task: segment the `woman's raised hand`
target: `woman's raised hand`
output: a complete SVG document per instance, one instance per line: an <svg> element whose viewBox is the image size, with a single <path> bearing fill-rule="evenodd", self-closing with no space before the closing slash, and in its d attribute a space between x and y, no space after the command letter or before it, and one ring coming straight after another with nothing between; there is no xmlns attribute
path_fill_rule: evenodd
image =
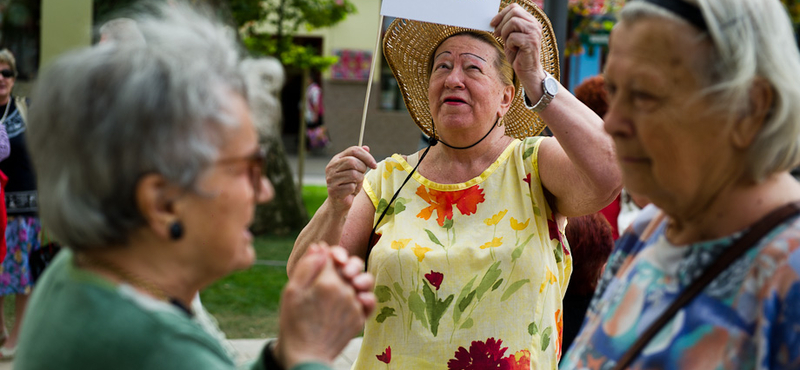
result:
<svg viewBox="0 0 800 370"><path fill-rule="evenodd" d="M326 179L328 195L328 200L331 206L338 210L345 211L349 210L353 203L355 197L361 189L366 171L371 168L373 169L377 168L377 163L373 157L369 152L369 147L365 146L352 146L339 153L333 157L326 167Z"/></svg>
<svg viewBox="0 0 800 370"><path fill-rule="evenodd" d="M540 85L545 76L540 59L543 33L541 24L533 15L517 4L511 4L500 11L491 21L491 26L495 27L494 35L500 37L504 42L504 52L509 62L527 90L529 86L538 91L531 91L529 96L538 96L542 93Z"/></svg>

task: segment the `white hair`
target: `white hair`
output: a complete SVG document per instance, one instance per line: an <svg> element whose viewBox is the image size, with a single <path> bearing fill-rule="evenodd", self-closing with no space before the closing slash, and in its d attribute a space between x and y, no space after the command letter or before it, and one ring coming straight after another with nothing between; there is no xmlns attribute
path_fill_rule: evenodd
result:
<svg viewBox="0 0 800 370"><path fill-rule="evenodd" d="M773 105L764 125L749 149L747 163L743 164L748 174L753 180L760 181L774 173L788 171L800 164L800 103L800 56L789 17L780 1L771 0L692 0L688 2L698 6L708 27L703 36L713 45L708 52L698 56L698 76L708 83L706 93L717 98L717 109L721 112L741 112L750 109L750 91L756 78L763 78L771 85L774 95ZM655 5L641 1L631 1L626 4L620 14L621 22L632 23L644 17L660 17L690 23Z"/></svg>
<svg viewBox="0 0 800 370"><path fill-rule="evenodd" d="M217 157L226 131L240 124L229 108L236 95L246 98L250 105L262 107L272 113L253 118L262 133L272 131L280 108L274 94L283 82L282 71L274 62L242 61L233 31L183 3L172 1L133 16L144 39L143 43L106 43L67 54L52 64L40 78L34 91L30 113L28 141L38 180L40 215L50 232L60 241L76 249L126 244L129 233L145 224L135 201L135 188L140 177L151 172L161 174L169 181L186 189L194 189L198 177ZM273 67L267 70L251 68L265 63Z"/></svg>

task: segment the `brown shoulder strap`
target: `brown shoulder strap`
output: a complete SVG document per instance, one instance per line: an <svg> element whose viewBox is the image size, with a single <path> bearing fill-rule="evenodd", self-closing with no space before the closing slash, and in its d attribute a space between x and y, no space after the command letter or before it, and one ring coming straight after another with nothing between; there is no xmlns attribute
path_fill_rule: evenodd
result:
<svg viewBox="0 0 800 370"><path fill-rule="evenodd" d="M724 252L706 271L681 293L665 311L647 329L618 361L613 370L623 370L638 356L641 351L649 342L672 318L680 309L691 301L712 281L722 272L766 235L770 231L787 219L800 213L800 200L783 206L773 211L754 224L749 231Z"/></svg>

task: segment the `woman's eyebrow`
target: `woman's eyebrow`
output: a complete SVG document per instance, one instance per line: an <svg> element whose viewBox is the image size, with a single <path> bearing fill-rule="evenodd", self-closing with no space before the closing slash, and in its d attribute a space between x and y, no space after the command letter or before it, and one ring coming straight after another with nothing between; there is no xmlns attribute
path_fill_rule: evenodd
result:
<svg viewBox="0 0 800 370"><path fill-rule="evenodd" d="M488 61L484 58L476 54L472 53L465 52L460 55L465 55L472 56L481 60L484 62L486 62ZM449 51L443 51L434 57L434 61L444 54L453 54Z"/></svg>
<svg viewBox="0 0 800 370"><path fill-rule="evenodd" d="M444 51L435 56L433 60L435 61L437 59L444 54L451 54L451 52L449 51Z"/></svg>
<svg viewBox="0 0 800 370"><path fill-rule="evenodd" d="M487 62L487 60L480 56L473 53L463 53L460 55L467 55L472 56L481 60L485 62Z"/></svg>

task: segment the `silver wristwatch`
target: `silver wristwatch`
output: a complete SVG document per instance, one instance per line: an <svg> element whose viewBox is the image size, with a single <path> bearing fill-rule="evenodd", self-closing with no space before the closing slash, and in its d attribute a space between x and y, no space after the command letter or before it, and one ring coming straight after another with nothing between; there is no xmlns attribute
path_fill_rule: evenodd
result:
<svg viewBox="0 0 800 370"><path fill-rule="evenodd" d="M546 77L542 81L542 87L543 93L541 97L535 105L531 106L523 87L522 91L524 99L524 103L525 107L534 112L540 112L544 110L558 93L559 87L558 81L549 73L545 70Z"/></svg>

